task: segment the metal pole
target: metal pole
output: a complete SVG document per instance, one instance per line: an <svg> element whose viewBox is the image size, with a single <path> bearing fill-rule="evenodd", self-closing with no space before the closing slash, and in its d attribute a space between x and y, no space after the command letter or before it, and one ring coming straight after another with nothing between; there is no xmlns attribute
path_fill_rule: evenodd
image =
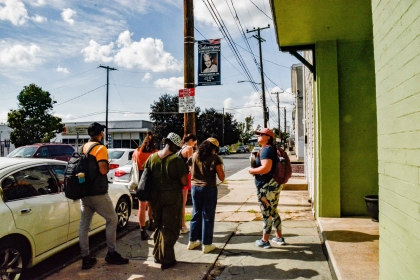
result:
<svg viewBox="0 0 420 280"><path fill-rule="evenodd" d="M109 70L118 70L116 69L108 66L104 66L100 65L99 67L101 68L105 68L107 71L107 79L106 96L106 124L104 140L104 144L107 144L108 138L108 109L109 91Z"/></svg>
<svg viewBox="0 0 420 280"><path fill-rule="evenodd" d="M193 0L184 0L184 88L195 88L194 79L194 46L195 42L194 37L194 19ZM184 135L187 135L189 133L196 134L196 128L195 111L190 113L184 113Z"/></svg>
<svg viewBox="0 0 420 280"><path fill-rule="evenodd" d="M223 109L222 124L222 146L224 146L224 116L225 118L224 113L224 107Z"/></svg>
<svg viewBox="0 0 420 280"><path fill-rule="evenodd" d="M286 134L286 107L284 107L284 131Z"/></svg>
<svg viewBox="0 0 420 280"><path fill-rule="evenodd" d="M277 92L277 99L278 115L278 125L279 137L281 140L281 133L280 118L280 103L279 96L279 92Z"/></svg>

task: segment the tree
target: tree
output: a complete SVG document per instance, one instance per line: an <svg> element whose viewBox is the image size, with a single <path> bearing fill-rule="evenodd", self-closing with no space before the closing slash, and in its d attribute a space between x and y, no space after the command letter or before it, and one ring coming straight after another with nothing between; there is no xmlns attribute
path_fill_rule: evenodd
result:
<svg viewBox="0 0 420 280"><path fill-rule="evenodd" d="M151 106L151 113L149 114L150 118L153 122L153 130L156 136L159 140L167 136L169 132L173 132L177 134L182 138L184 134L184 114L178 113L179 109L179 101L177 95L171 95L166 93L166 94L160 96L158 100L154 102ZM200 113L200 108L196 106L196 116Z"/></svg>
<svg viewBox="0 0 420 280"><path fill-rule="evenodd" d="M250 138L254 135L253 122L254 124L254 117L251 115L245 118L245 123L241 123L240 128L241 126L240 134L240 138L244 144L248 143Z"/></svg>
<svg viewBox="0 0 420 280"><path fill-rule="evenodd" d="M233 115L229 113L225 113L224 118L222 113L217 112L214 108L210 108L201 113L198 118L197 135L199 142L203 141L209 137L216 137L219 141L220 145L229 145L237 142L240 136L240 132L237 121L233 119ZM223 131L223 118L224 120L224 134Z"/></svg>
<svg viewBox="0 0 420 280"><path fill-rule="evenodd" d="M25 87L19 94L17 98L19 102L18 110L9 110L7 124L12 130L10 134L10 141L17 147L30 144L48 142L58 134L64 130L64 124L61 123L62 119L52 115L50 113L53 109L53 104L57 102L52 100L49 92L43 90L34 84Z"/></svg>

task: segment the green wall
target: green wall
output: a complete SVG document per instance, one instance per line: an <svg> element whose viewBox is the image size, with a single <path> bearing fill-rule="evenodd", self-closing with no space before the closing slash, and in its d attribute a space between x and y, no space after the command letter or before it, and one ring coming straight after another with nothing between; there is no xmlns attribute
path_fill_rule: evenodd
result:
<svg viewBox="0 0 420 280"><path fill-rule="evenodd" d="M316 92L318 139L317 155L318 161L318 172L317 215L323 217L339 217L346 216L367 215L364 196L378 193L378 180L376 98L375 93L375 76L372 41L324 41L316 43L317 90Z"/></svg>
<svg viewBox="0 0 420 280"><path fill-rule="evenodd" d="M378 194L378 183L377 134L376 101L375 74L373 46L373 41L340 41L337 44L338 64L339 104L340 136L340 170L341 192L340 199L342 216L367 215L364 199L366 195Z"/></svg>

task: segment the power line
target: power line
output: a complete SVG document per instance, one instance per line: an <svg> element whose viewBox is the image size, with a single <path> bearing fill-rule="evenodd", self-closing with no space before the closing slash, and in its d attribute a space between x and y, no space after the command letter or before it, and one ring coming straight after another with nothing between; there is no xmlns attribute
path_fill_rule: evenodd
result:
<svg viewBox="0 0 420 280"><path fill-rule="evenodd" d="M107 84L103 84L105 85L102 85L92 90L87 92L75 97L65 101L57 104L53 106L56 107L66 103L81 97L98 89L105 86Z"/></svg>
<svg viewBox="0 0 420 280"><path fill-rule="evenodd" d="M271 20L273 19L270 17L263 11L251 0L249 1L259 10Z"/></svg>

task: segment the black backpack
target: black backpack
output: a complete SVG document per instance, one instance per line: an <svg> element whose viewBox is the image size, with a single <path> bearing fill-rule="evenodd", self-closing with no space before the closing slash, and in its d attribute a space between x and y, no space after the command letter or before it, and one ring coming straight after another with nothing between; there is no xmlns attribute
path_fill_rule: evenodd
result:
<svg viewBox="0 0 420 280"><path fill-rule="evenodd" d="M89 175L89 163L88 156L90 152L95 146L100 145L100 143L95 143L87 150L86 155L82 152L74 152L71 157L67 164L64 175L64 188L65 196L70 199L75 200L85 197L88 193L88 182L92 181ZM81 150L83 151L83 146Z"/></svg>

